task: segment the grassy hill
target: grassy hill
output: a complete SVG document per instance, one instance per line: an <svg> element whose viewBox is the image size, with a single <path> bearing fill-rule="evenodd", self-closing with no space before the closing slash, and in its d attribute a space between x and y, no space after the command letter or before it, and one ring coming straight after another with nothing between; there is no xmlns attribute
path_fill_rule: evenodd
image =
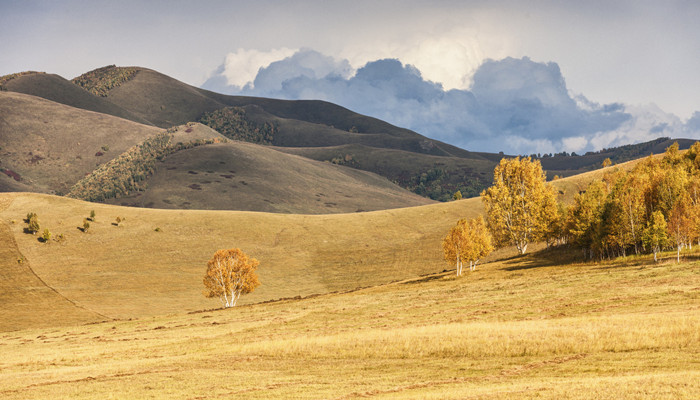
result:
<svg viewBox="0 0 700 400"><path fill-rule="evenodd" d="M171 398L395 398L484 399L697 398L700 394L700 373L697 362L700 347L699 284L697 255L681 264L663 262L655 265L648 257L601 264L568 264L567 254L544 252L485 264L463 278L454 279L451 272L349 292L220 310L48 329L35 329L1 334L3 373L0 377L0 394L7 399L44 398L58 395L77 399L166 397Z"/></svg>
<svg viewBox="0 0 700 400"><path fill-rule="evenodd" d="M37 192L58 193L66 193L73 184L102 164L117 156L130 147L157 133L160 129L101 113L87 111L29 95L2 90L0 94L0 166L4 172L6 182L8 177L24 185L15 189L27 188Z"/></svg>
<svg viewBox="0 0 700 400"><path fill-rule="evenodd" d="M477 214L482 207L478 199L441 204L364 213L325 215L294 215L225 211L160 210L122 207L91 203L59 197L34 194L0 194L8 205L0 214L0 220L14 235L18 248L33 270L47 285L86 309L111 318L128 318L217 307L218 301L204 298L202 280L207 261L217 249L238 247L262 261L259 270L263 286L242 301L253 302L368 286L442 270L446 266L442 260L440 240L458 218ZM36 236L23 233L23 219L28 212L37 212L42 229L47 228L55 235L64 234L64 242L40 243ZM17 313L16 320L22 320L25 314L40 315L45 312L42 308L5 310ZM78 230L93 209L97 217L86 234ZM126 220L118 226L114 225L117 216ZM60 319L44 319L50 325ZM0 298L0 304L12 304Z"/></svg>
<svg viewBox="0 0 700 400"><path fill-rule="evenodd" d="M279 152L275 148L235 141L225 143L196 147L173 154L158 164L154 174L146 180L146 190L106 201L110 203L131 206L173 209L206 209L259 211L283 213L320 214L367 211L422 205L432 203L429 199L410 193L380 176L366 172Z"/></svg>
<svg viewBox="0 0 700 400"><path fill-rule="evenodd" d="M3 84L3 89L12 92L22 93L39 97L59 103L78 108L115 116L144 124L150 124L149 122L128 111L125 110L111 102L90 93L66 79L54 74L33 72L22 74L10 80Z"/></svg>
<svg viewBox="0 0 700 400"><path fill-rule="evenodd" d="M7 268L7 282L32 282L34 274L50 288L76 304L75 313L66 311L64 317L51 319L52 308L36 307L32 308L14 307L16 297L7 291L7 297L0 296L0 303L7 318L3 329L11 329L18 320L28 327L70 323L85 316L87 310L96 321L108 318L131 318L217 307L219 302L202 297L202 280L207 261L217 249L238 247L261 261L260 274L263 285L251 295L242 298L243 304L281 298L342 291L404 279L452 268L442 260L441 239L459 218L470 218L484 212L480 198L413 207L362 213L323 215L277 214L254 212L144 209L91 203L60 197L35 194L0 194L0 222L13 248L3 260ZM63 234L65 239L60 242L41 243L36 236L24 233L23 219L30 211L38 214L42 230L48 228L55 236ZM564 201L571 198L602 172L596 171L584 175L555 181ZM79 230L92 209L97 217L86 234ZM491 256L491 260L515 254L514 249L503 249ZM33 291L36 286L28 285L16 290ZM117 226L116 217L125 220Z"/></svg>
<svg viewBox="0 0 700 400"><path fill-rule="evenodd" d="M68 106L33 96L8 91L0 93L0 113L3 117L0 135L0 187L1 191L27 191L64 194L71 193L74 197L85 198L86 190L73 188L76 182L93 179L91 191L111 190L109 183L118 178L125 182L118 183L132 196L113 200L112 203L167 208L232 209L302 213L351 212L410 206L431 203L427 199L418 197L375 175L280 153L268 147L232 143L209 149L192 149L176 156L166 164L154 159L157 175L138 185L128 183L136 179L147 179L150 172L145 170L138 176L123 175L136 160L125 151L159 134L164 130L107 115ZM201 124L192 123L173 129L172 145L213 138L225 140L222 135ZM113 173L103 171L118 159L125 159ZM137 187L150 189L146 192L133 192ZM203 177L218 171L210 180ZM26 75L9 82L33 76Z"/></svg>

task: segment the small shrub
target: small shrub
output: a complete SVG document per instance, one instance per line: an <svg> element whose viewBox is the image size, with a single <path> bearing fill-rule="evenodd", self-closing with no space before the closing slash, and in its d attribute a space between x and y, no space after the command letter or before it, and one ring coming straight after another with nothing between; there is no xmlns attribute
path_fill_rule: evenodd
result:
<svg viewBox="0 0 700 400"><path fill-rule="evenodd" d="M153 230L156 232L162 232L162 229L159 227L157 227Z"/></svg>
<svg viewBox="0 0 700 400"><path fill-rule="evenodd" d="M65 236L62 232L61 234L56 235L54 239L57 243L63 243L61 242L65 241Z"/></svg>
<svg viewBox="0 0 700 400"><path fill-rule="evenodd" d="M96 214L94 210L91 210L89 220L94 222L95 220Z"/></svg>
<svg viewBox="0 0 700 400"><path fill-rule="evenodd" d="M37 215L33 213L32 213L31 217L28 213L28 221L27 232L32 234L36 234L40 229L40 226Z"/></svg>
<svg viewBox="0 0 700 400"><path fill-rule="evenodd" d="M108 145L104 145L101 147L102 151L106 152L109 151L109 147Z"/></svg>
<svg viewBox="0 0 700 400"><path fill-rule="evenodd" d="M90 224L88 220L86 218L83 222L82 231L85 233L87 233L90 227Z"/></svg>
<svg viewBox="0 0 700 400"><path fill-rule="evenodd" d="M44 229L42 236L42 240L43 242L48 244L50 241L51 237L51 233L47 227L46 229Z"/></svg>

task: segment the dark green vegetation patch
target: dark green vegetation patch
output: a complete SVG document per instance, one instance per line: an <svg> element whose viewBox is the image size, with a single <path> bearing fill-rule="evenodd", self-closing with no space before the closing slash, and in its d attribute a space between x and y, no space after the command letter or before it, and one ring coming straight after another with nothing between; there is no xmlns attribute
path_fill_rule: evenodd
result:
<svg viewBox="0 0 700 400"><path fill-rule="evenodd" d="M106 97L109 91L132 79L139 70L137 67L116 67L114 64L93 70L73 79L72 82L80 86L89 92L102 97Z"/></svg>
<svg viewBox="0 0 700 400"><path fill-rule="evenodd" d="M199 122L210 127L225 136L231 139L261 144L272 144L275 133L279 128L271 122L261 123L263 124L253 122L247 118L245 109L238 107L227 107L215 111L206 113L200 118Z"/></svg>
<svg viewBox="0 0 700 400"><path fill-rule="evenodd" d="M147 177L153 174L157 161L162 161L169 155L179 151L205 144L218 143L219 139L200 139L185 143L172 143L173 133L169 130L147 139L139 145L134 146L118 157L101 166L73 186L68 194L69 197L90 201L102 201L112 198L118 198L134 191L144 190Z"/></svg>

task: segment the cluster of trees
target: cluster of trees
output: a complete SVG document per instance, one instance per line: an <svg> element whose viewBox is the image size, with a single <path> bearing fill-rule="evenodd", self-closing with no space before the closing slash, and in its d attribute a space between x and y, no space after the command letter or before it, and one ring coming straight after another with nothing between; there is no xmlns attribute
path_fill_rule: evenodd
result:
<svg viewBox="0 0 700 400"><path fill-rule="evenodd" d="M487 186L479 175L470 171L458 170L452 170L437 167L411 176L406 179L399 179L396 183L414 193L439 201L446 202L454 199L453 194L458 190L465 197L476 197Z"/></svg>
<svg viewBox="0 0 700 400"><path fill-rule="evenodd" d="M37 213L32 212L28 212L24 221L27 225L24 231L29 234L36 235L41 229ZM39 240L44 243L48 244L53 236L49 229L45 228ZM58 242L62 242L65 238L63 234L59 234L53 239Z"/></svg>
<svg viewBox="0 0 700 400"><path fill-rule="evenodd" d="M502 159L494 171L494 184L482 193L488 224L488 230L480 219L461 220L450 231L443 241L444 256L447 261L455 264L460 276L463 262L473 265L492 250L491 240L498 246L513 245L521 255L526 252L529 242L545 241L549 244L564 244L581 249L586 258L610 258L630 254L653 253L655 262L659 251L674 247L679 262L682 248L691 248L694 242L700 243L700 142L696 142L686 153L680 153L677 143L669 147L662 157L650 156L642 160L631 170L609 169L604 172L601 179L593 180L584 191L576 195L572 204L567 207L557 202L553 187L546 180L540 162L529 158ZM611 163L606 159L605 167Z"/></svg>
<svg viewBox="0 0 700 400"><path fill-rule="evenodd" d="M112 198L118 198L134 191L144 190L146 186L146 179L155 172L156 162L164 160L167 156L181 150L201 145L221 142L217 139L200 139L185 143L179 142L173 145L172 140L173 136L171 132L162 132L129 149L119 156L102 165L90 174L78 182L70 190L67 196L89 201L102 201Z"/></svg>
<svg viewBox="0 0 700 400"><path fill-rule="evenodd" d="M443 241L443 249L445 260L456 266L457 276L462 275L463 263L469 263L470 271L474 271L479 261L493 250L492 239L489 233L484 220L481 216L471 220L462 219L451 229Z"/></svg>
<svg viewBox="0 0 700 400"><path fill-rule="evenodd" d="M113 65L102 67L81 75L73 79L72 82L80 86L86 90L98 96L106 97L109 91L117 87L133 78L139 70L137 67L117 67Z"/></svg>
<svg viewBox="0 0 700 400"><path fill-rule="evenodd" d="M512 159L503 158L494 170L494 184L482 192L482 199L485 207L488 226L481 217L470 220L461 220L450 231L443 241L444 258L457 266L457 276L461 275L461 263L469 262L471 271L481 258L489 254L493 249L492 243L498 246L514 245L520 254L525 254L529 242L538 241L548 236L557 222L558 210L555 194L551 185L547 184L544 172L539 161L519 157Z"/></svg>
<svg viewBox="0 0 700 400"><path fill-rule="evenodd" d="M589 258L621 256L631 253L654 253L655 259L658 252L673 245L679 258L681 249L700 239L700 142L696 142L686 153L680 153L677 144L670 146L662 157L649 156L641 161L630 171L615 170L607 172L602 179L591 182L586 191L577 195L560 224L560 234L565 241L582 249Z"/></svg>
<svg viewBox="0 0 700 400"><path fill-rule="evenodd" d="M261 124L254 122L247 117L245 109L240 107L227 107L205 114L198 120L203 124L208 126L230 139L262 144L272 144L275 135L278 130L277 126L268 122Z"/></svg>

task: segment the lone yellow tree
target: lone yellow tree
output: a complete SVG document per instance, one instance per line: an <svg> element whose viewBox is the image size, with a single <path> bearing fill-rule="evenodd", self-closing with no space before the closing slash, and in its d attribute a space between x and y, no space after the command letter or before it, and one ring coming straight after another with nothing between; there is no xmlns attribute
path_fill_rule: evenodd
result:
<svg viewBox="0 0 700 400"><path fill-rule="evenodd" d="M494 171L494 185L482 192L482 197L486 210L489 227L494 238L499 245L514 245L520 254L524 254L530 242L542 239L553 220L558 217L555 194L551 186L546 183L546 179L539 160L533 161L528 157L523 159L517 157L513 159L502 159Z"/></svg>
<svg viewBox="0 0 700 400"><path fill-rule="evenodd" d="M476 266L481 259L490 253L493 249L491 236L482 217L469 220L460 219L443 240L443 248L445 260L456 266L457 276L461 276L464 262L468 262L471 271L475 270Z"/></svg>
<svg viewBox="0 0 700 400"><path fill-rule="evenodd" d="M260 283L257 275L255 271L259 264L258 260L251 258L238 248L225 250L218 250L207 264L207 270L204 279L204 284L206 288L205 295L210 298L219 297L224 307L231 307L235 306L241 294L251 293Z"/></svg>

